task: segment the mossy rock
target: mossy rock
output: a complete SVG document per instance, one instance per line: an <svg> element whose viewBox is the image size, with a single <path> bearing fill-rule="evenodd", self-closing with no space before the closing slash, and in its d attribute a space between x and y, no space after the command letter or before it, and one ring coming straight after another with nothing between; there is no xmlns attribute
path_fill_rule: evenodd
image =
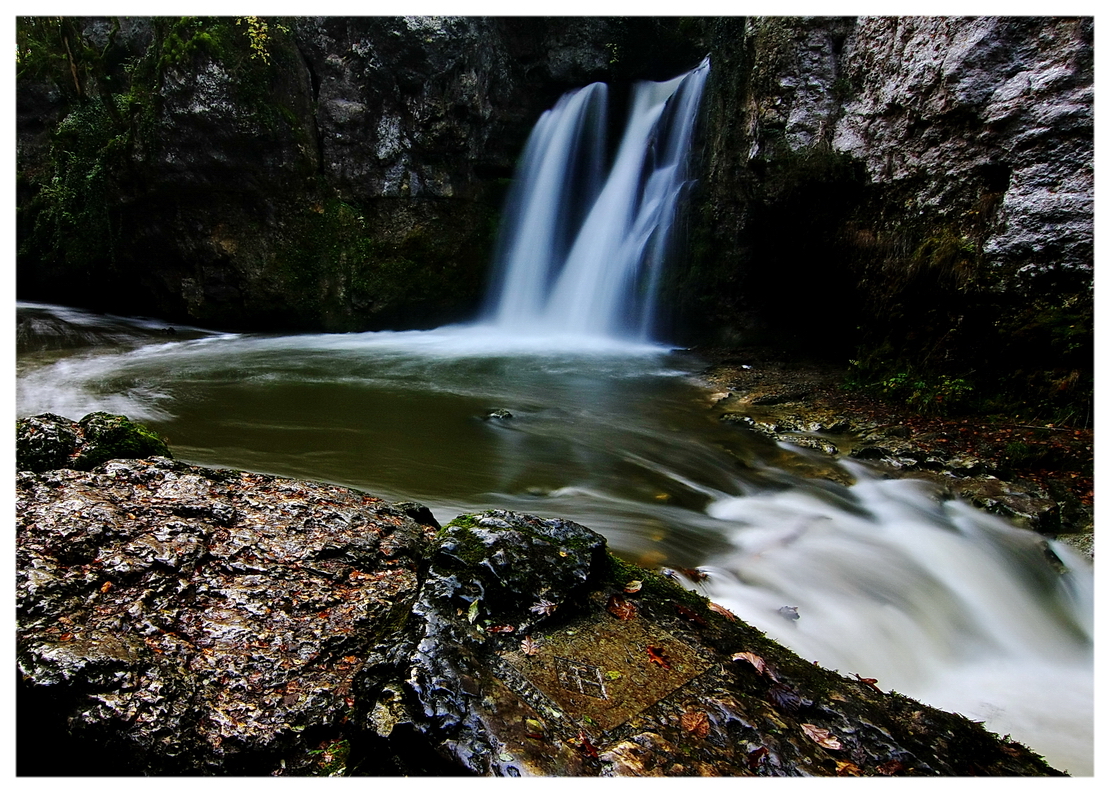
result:
<svg viewBox="0 0 1110 793"><path fill-rule="evenodd" d="M17 469L38 472L63 468L78 470L89 470L111 459L142 458L156 456L173 457L164 440L150 429L121 415L96 412L87 415L78 422L53 414L48 413L17 420Z"/></svg>
<svg viewBox="0 0 1110 793"><path fill-rule="evenodd" d="M39 472L66 467L71 456L78 447L80 440L80 426L70 420L52 413L46 413L17 420L16 433L16 460L17 470Z"/></svg>

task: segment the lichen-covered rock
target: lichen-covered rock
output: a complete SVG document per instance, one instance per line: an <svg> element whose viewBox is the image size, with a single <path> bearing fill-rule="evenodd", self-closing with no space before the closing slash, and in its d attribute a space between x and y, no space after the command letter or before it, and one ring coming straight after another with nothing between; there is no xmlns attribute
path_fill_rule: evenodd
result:
<svg viewBox="0 0 1110 793"><path fill-rule="evenodd" d="M303 770L314 762L310 753L322 739L335 735L353 705L353 686L383 666L417 592L419 561L433 531L377 498L342 488L259 475L198 468L160 459L111 461L89 472L20 473L17 485L17 648L22 713L38 711L40 735L20 734L20 774L53 773L52 738L68 735L99 748L97 773L262 773Z"/></svg>
<svg viewBox="0 0 1110 793"><path fill-rule="evenodd" d="M80 428L77 423L55 414L47 413L17 420L16 429L16 470L44 471L65 467L71 456L78 446Z"/></svg>
<svg viewBox="0 0 1110 793"><path fill-rule="evenodd" d="M50 413L18 419L16 426L16 469L40 472L60 468L88 470L111 459L151 457L155 456L172 457L167 445L155 432L120 415L97 412L86 415L78 423Z"/></svg>

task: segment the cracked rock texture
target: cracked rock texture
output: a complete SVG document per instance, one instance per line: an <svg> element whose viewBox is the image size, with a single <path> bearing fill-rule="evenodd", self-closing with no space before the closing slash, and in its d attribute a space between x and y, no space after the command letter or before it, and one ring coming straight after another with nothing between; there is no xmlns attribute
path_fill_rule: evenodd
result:
<svg viewBox="0 0 1110 793"><path fill-rule="evenodd" d="M690 268L671 275L683 325L695 330L691 340L728 346L769 343L852 362L875 380L908 370L973 380L982 391L1007 390L1049 401L1081 380L1091 388L1093 293L1093 20L1087 17L748 17L713 21L712 70L707 90L701 191L697 192Z"/></svg>
<svg viewBox="0 0 1110 793"><path fill-rule="evenodd" d="M162 458L111 461L88 473L71 470L20 474L17 485L17 609L21 708L45 721L47 727L92 742L104 750L93 773L269 773L283 766L291 771L308 763L309 742L338 727L352 706L352 682L385 662L418 588L417 564L434 528L420 524L381 500L342 488L253 474L196 468ZM32 748L39 739L24 732L20 742Z"/></svg>

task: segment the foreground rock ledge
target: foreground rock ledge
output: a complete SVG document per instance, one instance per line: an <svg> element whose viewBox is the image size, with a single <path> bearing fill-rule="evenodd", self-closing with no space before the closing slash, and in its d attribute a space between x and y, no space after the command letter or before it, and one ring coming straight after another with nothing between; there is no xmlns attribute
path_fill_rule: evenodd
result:
<svg viewBox="0 0 1110 793"><path fill-rule="evenodd" d="M577 524L496 511L458 518L441 530L425 507L387 502L350 489L250 473L202 468L159 458L110 461L89 471L19 472L17 483L17 615L18 681L17 773L57 775L59 751L68 755L67 772L81 774L432 774L644 776L738 775L1059 775L1025 747L993 736L976 723L819 668L662 576L623 563L606 552L604 538Z"/></svg>

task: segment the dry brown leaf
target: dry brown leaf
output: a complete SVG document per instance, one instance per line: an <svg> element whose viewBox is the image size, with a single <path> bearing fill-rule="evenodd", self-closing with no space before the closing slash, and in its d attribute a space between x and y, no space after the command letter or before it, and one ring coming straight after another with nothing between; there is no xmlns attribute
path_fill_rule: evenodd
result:
<svg viewBox="0 0 1110 793"><path fill-rule="evenodd" d="M842 749L842 745L837 738L826 729L810 724L802 724L801 727L804 733L811 739L823 747L829 749Z"/></svg>
<svg viewBox="0 0 1110 793"><path fill-rule="evenodd" d="M699 739L703 739L708 735L710 724L708 716L705 712L697 711L688 711L683 713L680 719L681 726L686 732Z"/></svg>
<svg viewBox="0 0 1110 793"><path fill-rule="evenodd" d="M539 650L539 643L533 640L531 636L526 636L522 641L520 646L525 655L530 656L534 656L538 654Z"/></svg>
<svg viewBox="0 0 1110 793"><path fill-rule="evenodd" d="M884 775L891 776L895 775L905 770L904 764L900 761L896 759L891 760L878 766L875 769Z"/></svg>
<svg viewBox="0 0 1110 793"><path fill-rule="evenodd" d="M646 648L649 658L649 663L654 663L667 670L671 669L671 665L665 656L665 652L663 647L655 645L648 645Z"/></svg>
<svg viewBox="0 0 1110 793"><path fill-rule="evenodd" d="M728 609L713 602L709 602L708 608L712 611L724 617L730 621L736 621L736 616Z"/></svg>
<svg viewBox="0 0 1110 793"><path fill-rule="evenodd" d="M744 651L732 655L731 659L735 661L745 661L749 663L761 674L769 674L768 667L762 658L750 652Z"/></svg>
<svg viewBox="0 0 1110 793"><path fill-rule="evenodd" d="M838 776L861 776L862 772L860 768L853 763L848 761L838 761L836 763Z"/></svg>
<svg viewBox="0 0 1110 793"><path fill-rule="evenodd" d="M636 617L637 613L636 606L626 600L619 594L614 594L610 596L607 605L607 610L615 616L622 620L630 620Z"/></svg>
<svg viewBox="0 0 1110 793"><path fill-rule="evenodd" d="M708 624L705 619L692 609L689 608L680 604L675 604L676 612L683 618L698 625L704 626Z"/></svg>
<svg viewBox="0 0 1110 793"><path fill-rule="evenodd" d="M542 599L530 608L531 612L544 616L552 614L557 608L557 604L554 603L545 599Z"/></svg>
<svg viewBox="0 0 1110 793"><path fill-rule="evenodd" d="M696 583L701 582L709 578L709 574L706 572L698 568L679 568L680 572L692 581Z"/></svg>
<svg viewBox="0 0 1110 793"><path fill-rule="evenodd" d="M748 765L749 769L754 771L761 765L768 753L768 749L766 747L762 746L748 753Z"/></svg>
<svg viewBox="0 0 1110 793"><path fill-rule="evenodd" d="M879 693L883 693L877 685L877 679L873 678L865 678L856 673L852 673L858 681L867 685Z"/></svg>
<svg viewBox="0 0 1110 793"><path fill-rule="evenodd" d="M579 751L592 758L598 758L598 753L596 748L592 743L584 731L580 731L578 738L574 742L578 744Z"/></svg>

